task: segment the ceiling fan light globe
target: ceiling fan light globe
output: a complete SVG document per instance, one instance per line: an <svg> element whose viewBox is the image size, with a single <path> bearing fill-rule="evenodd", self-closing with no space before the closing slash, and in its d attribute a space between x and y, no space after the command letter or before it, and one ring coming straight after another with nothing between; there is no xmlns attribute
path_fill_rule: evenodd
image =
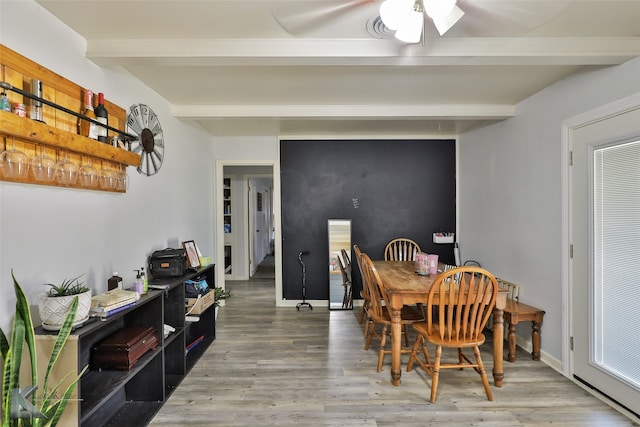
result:
<svg viewBox="0 0 640 427"><path fill-rule="evenodd" d="M408 15L405 21L399 30L395 32L395 37L399 40L408 43L416 43L420 42L422 34L424 19L422 13L417 11L411 11Z"/></svg>
<svg viewBox="0 0 640 427"><path fill-rule="evenodd" d="M385 26L389 29L394 31L399 29L406 18L406 15L409 14L414 4L414 0L385 0L380 7L380 16Z"/></svg>
<svg viewBox="0 0 640 427"><path fill-rule="evenodd" d="M423 3L425 11L428 16L433 19L442 18L450 14L456 6L457 0L423 0Z"/></svg>

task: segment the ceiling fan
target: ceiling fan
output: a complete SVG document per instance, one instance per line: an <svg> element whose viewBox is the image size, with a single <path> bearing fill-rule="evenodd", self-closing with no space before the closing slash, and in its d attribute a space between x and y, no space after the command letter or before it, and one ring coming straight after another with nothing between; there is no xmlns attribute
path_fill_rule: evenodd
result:
<svg viewBox="0 0 640 427"><path fill-rule="evenodd" d="M432 20L439 34L444 35L464 15L464 11L457 6L457 0L385 0L380 7L380 16L385 26L389 29L395 32L395 37L403 42L410 43L424 42L424 33L425 15Z"/></svg>
<svg viewBox="0 0 640 427"><path fill-rule="evenodd" d="M331 21L367 5L372 6L378 11L381 20L388 32L393 32L398 40L408 43L424 42L424 28L426 19L430 19L438 31L440 35L445 34L465 13L457 5L457 0L383 0L379 7L375 6L376 0L351 0L342 2L336 2L321 9L303 10L297 14L290 11L284 14L272 12L272 16L287 33L294 35L308 32L312 29L327 25Z"/></svg>
<svg viewBox="0 0 640 427"><path fill-rule="evenodd" d="M339 28L347 22L353 23L352 17L361 19L369 34L378 38L394 37L408 44L425 43L425 37L438 33L442 36L455 26L455 37L516 37L532 33L564 12L573 3L564 1L512 0L309 0L303 1L279 2L279 6L271 9L271 14L282 30L295 37L303 37L310 34L323 36L322 30ZM369 23L375 23L375 35L367 29ZM401 24L407 20L412 23L407 25Z"/></svg>

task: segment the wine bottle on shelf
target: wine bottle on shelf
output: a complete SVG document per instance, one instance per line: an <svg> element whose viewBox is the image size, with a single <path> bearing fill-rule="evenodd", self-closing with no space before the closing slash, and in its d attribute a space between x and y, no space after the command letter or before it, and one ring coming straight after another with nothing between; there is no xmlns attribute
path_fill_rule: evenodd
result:
<svg viewBox="0 0 640 427"><path fill-rule="evenodd" d="M83 119L79 119L79 131L80 135L94 139L98 139L97 130L97 125L88 121ZM93 106L93 94L91 90L85 90L85 108L83 114L87 117L95 120L96 117Z"/></svg>
<svg viewBox="0 0 640 427"><path fill-rule="evenodd" d="M99 92L98 97L98 104L95 110L96 120L102 123L106 126L108 125L108 112L104 105L104 94ZM107 127L97 126L98 130L97 134L98 136L98 141L106 143L109 143L108 136L108 132Z"/></svg>

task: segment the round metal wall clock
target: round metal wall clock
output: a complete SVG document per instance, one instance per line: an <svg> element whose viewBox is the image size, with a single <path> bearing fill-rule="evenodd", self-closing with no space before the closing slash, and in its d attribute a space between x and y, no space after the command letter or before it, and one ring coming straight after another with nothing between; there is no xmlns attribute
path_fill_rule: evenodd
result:
<svg viewBox="0 0 640 427"><path fill-rule="evenodd" d="M131 142L131 151L141 155L141 161L137 169L139 173L149 176L156 174L162 165L164 154L164 142L162 129L158 117L150 107L144 104L135 104L131 106L127 115L127 132L138 136L137 140Z"/></svg>

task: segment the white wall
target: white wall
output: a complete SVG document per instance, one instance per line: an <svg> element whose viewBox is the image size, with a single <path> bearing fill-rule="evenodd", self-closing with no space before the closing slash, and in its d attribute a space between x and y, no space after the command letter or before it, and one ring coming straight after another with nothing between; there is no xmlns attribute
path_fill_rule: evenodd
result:
<svg viewBox="0 0 640 427"><path fill-rule="evenodd" d="M462 258L477 260L497 276L521 284L520 299L546 311L542 332L542 356L562 361L562 323L565 310L562 297L563 212L563 183L562 176L564 165L561 129L562 122L568 118L640 91L640 58L616 67L587 70L569 77L547 88L519 104L514 118L461 135L459 139L459 235ZM530 338L530 325L523 324L517 331L520 336Z"/></svg>
<svg viewBox="0 0 640 427"><path fill-rule="evenodd" d="M195 240L202 252L215 258L214 230L215 218L214 203L213 138L196 126L172 118L168 102L122 70L101 68L84 58L85 41L31 0L0 2L0 43L78 84L104 93L109 100L125 108L135 103L146 103L157 113L163 128L166 147L164 162L158 174L148 177L141 175L133 168L128 168L131 183L126 195L0 182L0 326L6 333L10 327L15 302L10 270L25 289L32 304L37 303L37 294L45 290L43 283L60 281L84 273L88 284L98 293L106 290L106 281L113 271L118 271L127 285L132 284L135 275L133 270L146 264L146 258L152 250L178 245L185 240Z"/></svg>

